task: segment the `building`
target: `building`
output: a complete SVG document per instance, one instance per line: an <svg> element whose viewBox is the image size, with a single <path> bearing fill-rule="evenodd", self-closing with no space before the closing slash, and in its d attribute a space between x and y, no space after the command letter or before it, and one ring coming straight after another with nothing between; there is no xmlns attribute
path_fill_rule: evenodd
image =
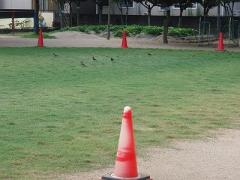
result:
<svg viewBox="0 0 240 180"><path fill-rule="evenodd" d="M137 15L142 16L147 15L147 8L142 5L139 3L134 2L133 0L129 0L128 7L128 14L131 15ZM201 16L203 13L203 8L200 4L196 3L193 3L192 7L188 8L183 12L183 16ZM127 7L125 3L121 3L121 5L116 4L118 3L112 3L111 6L111 14L116 15L120 15L121 13L120 8L124 14L127 8ZM165 10L160 7L156 6L157 7L153 7L152 12L152 16L164 16L164 14ZM171 16L179 16L180 12L180 10L178 6L176 5L170 7L171 11ZM234 15L236 16L240 16L240 2L236 2L235 4L234 11ZM216 16L218 15L217 11L217 7L213 8L209 11L209 16ZM223 16L227 15L227 14L224 8L222 7L221 6L220 12L221 16ZM107 14L108 10L108 6L104 6L103 9L103 14Z"/></svg>
<svg viewBox="0 0 240 180"><path fill-rule="evenodd" d="M13 27L18 29L25 28L33 28L34 24L34 13L36 5L36 0L1 0L0 3L0 28L13 28ZM40 16L43 17L47 27L52 27L53 20L54 14L54 10L56 10L56 5L54 4L54 0L39 0L39 4Z"/></svg>

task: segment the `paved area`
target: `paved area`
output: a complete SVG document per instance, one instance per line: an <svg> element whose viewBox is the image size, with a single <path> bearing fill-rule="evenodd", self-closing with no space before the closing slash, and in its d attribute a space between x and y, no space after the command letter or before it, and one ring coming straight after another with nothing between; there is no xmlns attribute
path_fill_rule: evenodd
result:
<svg viewBox="0 0 240 180"><path fill-rule="evenodd" d="M157 148L148 150L144 158L139 159L139 166L140 172L148 174L155 180L240 180L240 130L219 130L217 137L204 139L205 140L196 140L177 142L168 148ZM108 169L105 169L89 172L61 175L52 179L71 180L97 180L104 174L112 171L112 167Z"/></svg>
<svg viewBox="0 0 240 180"><path fill-rule="evenodd" d="M121 38L112 38L108 41L105 37L101 37L93 34L86 34L78 32L60 32L53 34L57 39L45 39L43 44L47 47L104 47L117 48L121 47ZM161 37L150 37L146 38L128 38L128 46L131 48L149 48L172 49L178 49L203 50L207 50L214 51L216 45L212 46L207 46L201 47L197 44L180 43L176 43L173 39L169 38L169 43L170 44L166 45L162 43ZM37 39L21 38L17 36L5 35L0 35L0 47L32 47L37 46ZM239 46L234 48L227 48L227 50L236 51L240 51Z"/></svg>

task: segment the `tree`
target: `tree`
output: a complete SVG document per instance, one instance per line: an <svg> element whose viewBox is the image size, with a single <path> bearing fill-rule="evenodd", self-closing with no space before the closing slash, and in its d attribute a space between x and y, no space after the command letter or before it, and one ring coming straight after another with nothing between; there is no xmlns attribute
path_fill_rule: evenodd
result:
<svg viewBox="0 0 240 180"><path fill-rule="evenodd" d="M167 39L169 26L170 16L170 7L173 5L178 3L178 0L158 0L158 6L159 6L165 10L165 18L163 24L164 28L163 33L163 43L166 44L168 43L168 37Z"/></svg>
<svg viewBox="0 0 240 180"><path fill-rule="evenodd" d="M130 2L134 1L132 0L113 0L117 5L118 8L120 12L121 22L122 26L123 24L127 25L128 23L128 11L130 6ZM123 18L123 14L125 14L125 21ZM125 8L125 12L124 10Z"/></svg>
<svg viewBox="0 0 240 180"><path fill-rule="evenodd" d="M204 20L207 15L208 17L209 10L214 7L217 6L218 2L218 0L201 0L199 1L198 1L202 6L204 10L203 14L204 16Z"/></svg>
<svg viewBox="0 0 240 180"><path fill-rule="evenodd" d="M103 4L103 0L96 0L97 7L98 13L98 23L101 24L102 24L102 16Z"/></svg>
<svg viewBox="0 0 240 180"><path fill-rule="evenodd" d="M98 23L101 24L102 24L102 20L103 6L109 5L108 4L108 0L96 0L96 2L98 10Z"/></svg>
<svg viewBox="0 0 240 180"><path fill-rule="evenodd" d="M38 33L39 29L39 20L38 15L39 17L39 0L35 0L34 15L34 29L35 33Z"/></svg>
<svg viewBox="0 0 240 180"><path fill-rule="evenodd" d="M64 18L63 13L62 13L64 9L64 5L67 4L69 5L70 14L70 18L68 20L67 24L70 26L72 26L73 8L74 4L75 5L77 10L76 14L77 16L77 25L79 25L79 20L80 12L79 10L80 6L80 2L84 1L86 0L55 0L55 1L58 6L58 10L60 21L60 23L61 29L64 25L63 20Z"/></svg>
<svg viewBox="0 0 240 180"><path fill-rule="evenodd" d="M80 2L84 0L69 0L66 2L68 2L70 9L70 24L72 27L72 13L73 15L72 10L74 4L76 7L77 22L77 27L79 25L80 21L79 17L80 15Z"/></svg>
<svg viewBox="0 0 240 180"><path fill-rule="evenodd" d="M206 18L208 15L210 9L216 6L217 6L218 2L218 0L199 0L198 3L201 4L202 8L203 6L203 31L205 34L207 30L206 27Z"/></svg>
<svg viewBox="0 0 240 180"><path fill-rule="evenodd" d="M229 16L229 25L228 23L229 29L229 38L231 39L233 37L234 29L234 7L236 2L239 2L239 0L219 0L221 4L224 8L227 16Z"/></svg>
<svg viewBox="0 0 240 180"><path fill-rule="evenodd" d="M182 21L183 11L190 7L192 7L192 6L194 2L193 0L178 0L177 6L178 4L180 11L179 19L178 26L179 27L183 26L182 25Z"/></svg>
<svg viewBox="0 0 240 180"><path fill-rule="evenodd" d="M235 2L239 2L239 0L220 0L221 5L222 5L227 13L228 16L233 16L234 14L234 10Z"/></svg>
<svg viewBox="0 0 240 180"><path fill-rule="evenodd" d="M58 14L60 22L60 28L63 28L64 27L63 22L63 15L62 11L64 8L65 0L55 0L56 5L57 3L58 10Z"/></svg>
<svg viewBox="0 0 240 180"><path fill-rule="evenodd" d="M154 7L158 5L158 0L133 0L136 2L141 4L142 5L146 8L147 8L148 14L148 24L150 27L151 23L151 12L153 8Z"/></svg>

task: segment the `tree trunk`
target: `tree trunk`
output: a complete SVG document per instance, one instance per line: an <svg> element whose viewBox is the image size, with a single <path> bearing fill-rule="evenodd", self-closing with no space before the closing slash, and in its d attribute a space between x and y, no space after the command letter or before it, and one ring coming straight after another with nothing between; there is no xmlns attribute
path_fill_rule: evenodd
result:
<svg viewBox="0 0 240 180"><path fill-rule="evenodd" d="M128 2L129 1L125 0L126 8L125 21L125 25L129 24L128 23L128 12L129 8L128 10L129 6Z"/></svg>
<svg viewBox="0 0 240 180"><path fill-rule="evenodd" d="M122 4L119 0L117 3L117 6L120 12L121 25L123 25L124 24L123 19L123 15Z"/></svg>
<svg viewBox="0 0 240 180"><path fill-rule="evenodd" d="M80 0L77 4L77 26L79 26L80 22Z"/></svg>
<svg viewBox="0 0 240 180"><path fill-rule="evenodd" d="M180 8L180 12L178 26L179 28L182 27L182 21L183 9Z"/></svg>
<svg viewBox="0 0 240 180"><path fill-rule="evenodd" d="M218 35L221 31L221 23L220 20L221 22L220 15L220 3L218 3L217 12L217 29Z"/></svg>
<svg viewBox="0 0 240 180"><path fill-rule="evenodd" d="M39 0L36 0L35 3L37 4L35 4L34 19L34 29L35 33L37 33L38 35L39 27L39 16L38 18L39 14Z"/></svg>
<svg viewBox="0 0 240 180"><path fill-rule="evenodd" d="M164 20L164 24L163 37L163 42L164 44L168 44L168 30L169 26L170 14L170 9L168 8L166 12L166 16Z"/></svg>
<svg viewBox="0 0 240 180"><path fill-rule="evenodd" d="M80 21L79 12L79 8L77 11L77 26L79 26Z"/></svg>
<svg viewBox="0 0 240 180"><path fill-rule="evenodd" d="M121 16L120 14L121 21L121 25L124 25L123 14L122 8L121 8L120 12Z"/></svg>
<svg viewBox="0 0 240 180"><path fill-rule="evenodd" d="M151 26L151 9L152 8L148 7L148 26Z"/></svg>
<svg viewBox="0 0 240 180"><path fill-rule="evenodd" d="M110 40L110 34L111 36L110 31L111 16L111 13L110 12L111 8L110 4L111 6L111 0L108 0L108 17L107 30L107 39Z"/></svg>
<svg viewBox="0 0 240 180"><path fill-rule="evenodd" d="M230 20L230 39L234 39L234 4L235 6L234 0L231 5L233 6L230 8L231 15Z"/></svg>
<svg viewBox="0 0 240 180"><path fill-rule="evenodd" d="M208 14L208 12L207 8L204 8L204 12L203 21L203 34L206 34L206 18Z"/></svg>
<svg viewBox="0 0 240 180"><path fill-rule="evenodd" d="M14 33L15 29L15 12L13 10L12 15L12 33Z"/></svg>
<svg viewBox="0 0 240 180"><path fill-rule="evenodd" d="M72 13L72 2L69 3L70 9L70 23L69 24L71 28L73 26L72 19L73 18Z"/></svg>
<svg viewBox="0 0 240 180"><path fill-rule="evenodd" d="M229 40L233 39L232 38L232 17L230 15L229 20Z"/></svg>
<svg viewBox="0 0 240 180"><path fill-rule="evenodd" d="M63 19L62 8L62 4L60 1L58 4L59 17L60 23L60 28L63 28Z"/></svg>
<svg viewBox="0 0 240 180"><path fill-rule="evenodd" d="M126 8L125 21L125 25L129 24L128 23L128 7Z"/></svg>
<svg viewBox="0 0 240 180"><path fill-rule="evenodd" d="M101 24L102 24L102 10L103 8L101 4L98 4L98 23Z"/></svg>

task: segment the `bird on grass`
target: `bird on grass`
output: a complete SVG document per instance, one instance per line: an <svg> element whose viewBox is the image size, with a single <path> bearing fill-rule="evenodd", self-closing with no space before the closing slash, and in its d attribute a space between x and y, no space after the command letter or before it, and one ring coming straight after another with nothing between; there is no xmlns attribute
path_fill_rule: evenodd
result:
<svg viewBox="0 0 240 180"><path fill-rule="evenodd" d="M93 56L92 59L94 61L98 60Z"/></svg>
<svg viewBox="0 0 240 180"><path fill-rule="evenodd" d="M54 53L52 53L55 58L56 56L57 58L58 54Z"/></svg>
<svg viewBox="0 0 240 180"><path fill-rule="evenodd" d="M110 61L111 60L112 63L114 60L115 59L111 57Z"/></svg>
<svg viewBox="0 0 240 180"><path fill-rule="evenodd" d="M83 67L87 67L87 65L82 61L81 60L81 64Z"/></svg>
<svg viewBox="0 0 240 180"><path fill-rule="evenodd" d="M149 53L147 54L150 56L153 54Z"/></svg>

